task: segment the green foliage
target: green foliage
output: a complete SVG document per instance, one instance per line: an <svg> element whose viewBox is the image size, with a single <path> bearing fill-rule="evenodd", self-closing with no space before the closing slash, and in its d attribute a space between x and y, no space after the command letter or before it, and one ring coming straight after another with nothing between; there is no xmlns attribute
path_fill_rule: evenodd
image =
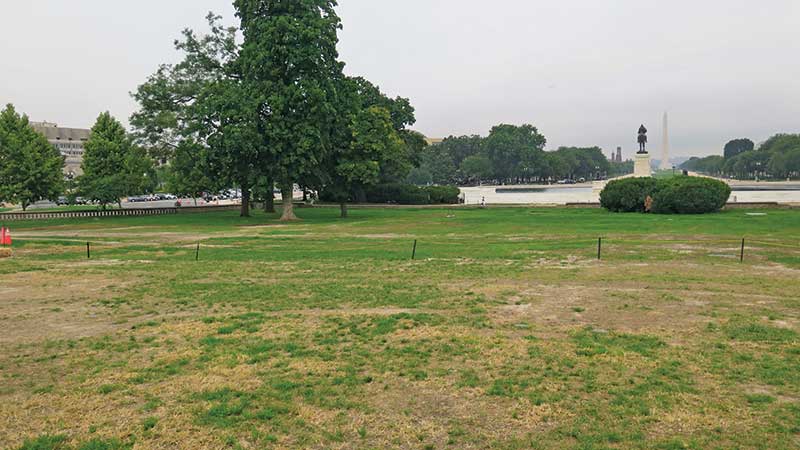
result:
<svg viewBox="0 0 800 450"><path fill-rule="evenodd" d="M424 189L428 192L430 204L458 204L460 193L460 189L454 186L429 186Z"/></svg>
<svg viewBox="0 0 800 450"><path fill-rule="evenodd" d="M33 439L25 440L22 446L17 450L67 450L68 446L66 445L67 437L63 435L52 435L46 434Z"/></svg>
<svg viewBox="0 0 800 450"><path fill-rule="evenodd" d="M116 439L112 440L105 440L97 438L89 441L77 447L77 450L128 450L132 448L134 444L128 443L124 443Z"/></svg>
<svg viewBox="0 0 800 450"><path fill-rule="evenodd" d="M724 330L729 338L733 340L753 342L779 343L794 342L798 340L798 333L790 329L779 328L757 323L735 321L724 326Z"/></svg>
<svg viewBox="0 0 800 450"><path fill-rule="evenodd" d="M431 183L442 184L452 183L457 177L456 171L457 167L454 163L453 159L447 151L447 148L441 145L434 145L426 148L422 156L422 162L421 166L431 174Z"/></svg>
<svg viewBox="0 0 800 450"><path fill-rule="evenodd" d="M680 176L659 181L656 191L652 194L653 202L653 212L661 214L701 214L719 211L724 207L731 195L731 188L725 183L715 179L696 177L686 177Z"/></svg>
<svg viewBox="0 0 800 450"><path fill-rule="evenodd" d="M540 157L546 143L546 139L534 126L527 124L520 126L503 124L493 127L485 141L486 152L493 165L494 175L498 180L509 180L515 178L525 177L530 169Z"/></svg>
<svg viewBox="0 0 800 450"><path fill-rule="evenodd" d="M122 197L153 190L155 181L152 161L148 157L144 149L133 144L121 123L106 112L99 116L85 145L85 150L82 166L84 173L78 180L79 190L84 197L104 205L120 202Z"/></svg>
<svg viewBox="0 0 800 450"><path fill-rule="evenodd" d="M731 189L727 184L714 179L697 177L676 176L665 178L628 178L610 181L601 194L600 198L602 207L613 212L645 212L647 197L652 199L652 212L662 214L700 214L718 211L724 207L730 197Z"/></svg>
<svg viewBox="0 0 800 450"><path fill-rule="evenodd" d="M533 125L516 126L503 124L494 127L488 137L474 136L448 137L439 144L428 147L423 154L421 167L430 177L431 182L439 184L476 184L482 182L545 182L563 178L580 179L595 179L602 176L623 175L633 172L633 165L631 161L611 165L599 147L578 148L574 147L562 147L555 151L547 152L543 150L546 140Z"/></svg>
<svg viewBox="0 0 800 450"><path fill-rule="evenodd" d="M242 189L242 216L248 216L251 190L259 175L271 175L270 154L265 148L263 135L257 130L259 97L249 92L242 82L239 45L237 41L237 29L221 26L219 16L210 13L207 17L210 33L198 36L191 30L184 30L182 40L176 41L175 48L184 54L183 60L173 65L164 65L136 90L134 96L141 108L131 118L138 139L168 155L171 165L168 184L177 193L194 196L201 192L236 186Z"/></svg>
<svg viewBox="0 0 800 450"><path fill-rule="evenodd" d="M402 158L404 143L394 129L389 111L381 107L371 106L354 113L350 124L348 124L347 142L342 142L341 148L329 155L333 168L326 188L327 194L340 203L346 203L354 190L377 184L380 179L381 170L384 163L397 158ZM343 207L342 216L346 216L346 211Z"/></svg>
<svg viewBox="0 0 800 450"><path fill-rule="evenodd" d="M582 178L587 179L594 179L601 175L609 173L611 167L610 163L599 147L580 148L572 147L561 147L557 151L552 153L551 157L561 161L550 162L556 166L550 168L552 176L559 178L566 176L574 180Z"/></svg>
<svg viewBox="0 0 800 450"><path fill-rule="evenodd" d="M600 198L601 206L606 209L613 212L645 212L645 202L647 197L653 195L657 188L659 182L655 178L647 177L641 178L627 178L610 181L601 193Z"/></svg>
<svg viewBox="0 0 800 450"><path fill-rule="evenodd" d="M750 151L754 150L755 146L752 140L745 138L739 139L732 140L727 143L724 148L724 159L729 159L734 157L739 154Z"/></svg>
<svg viewBox="0 0 800 450"><path fill-rule="evenodd" d="M722 174L725 163L725 159L721 156L717 155L713 155L703 158L692 157L681 165L681 168L686 170L712 175Z"/></svg>
<svg viewBox="0 0 800 450"><path fill-rule="evenodd" d="M591 356L605 354L611 354L625 352L632 352L637 353L643 356L653 356L656 351L667 346L665 343L656 337L604 332L603 333L587 329L572 334L577 347L577 354L581 356Z"/></svg>
<svg viewBox="0 0 800 450"><path fill-rule="evenodd" d="M167 170L167 187L168 191L180 197L186 196L194 198L199 197L201 193L217 191L223 187L212 175L210 148L189 141L181 141L175 150Z"/></svg>
<svg viewBox="0 0 800 450"><path fill-rule="evenodd" d="M420 186L424 186L433 183L433 176L431 172L428 168L424 167L418 167L412 169L406 179L406 183Z"/></svg>
<svg viewBox="0 0 800 450"><path fill-rule="evenodd" d="M409 205L422 205L430 203L430 196L426 189L418 187L414 185L395 183L383 184L372 186L366 189L366 198L367 202L372 203L385 204L389 203Z"/></svg>
<svg viewBox="0 0 800 450"><path fill-rule="evenodd" d="M479 154L469 156L462 161L460 168L462 175L470 180L479 182L482 180L489 179L492 175L493 171L491 162L487 156Z"/></svg>
<svg viewBox="0 0 800 450"><path fill-rule="evenodd" d="M47 141L45 137L31 128L27 117L18 114L10 103L0 114L0 202L17 203L25 209L31 204L44 199L55 200L64 189L64 178L62 172L64 159L57 149Z"/></svg>
<svg viewBox="0 0 800 450"><path fill-rule="evenodd" d="M234 6L241 21L241 29L244 39L237 66L242 68L244 92L256 102L256 128L260 131L259 140L270 152L270 163L276 179L288 195L293 182L312 177L330 149L330 139L337 121L337 81L343 77L343 65L338 59L337 45L340 20L335 10L336 2L331 0L309 0L301 2L287 2L276 0L235 0ZM294 219L290 201L284 207L283 220Z"/></svg>

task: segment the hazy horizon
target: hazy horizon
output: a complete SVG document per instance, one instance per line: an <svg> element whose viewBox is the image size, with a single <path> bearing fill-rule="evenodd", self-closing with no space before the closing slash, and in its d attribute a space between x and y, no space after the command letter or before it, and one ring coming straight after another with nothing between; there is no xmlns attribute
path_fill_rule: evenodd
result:
<svg viewBox="0 0 800 450"><path fill-rule="evenodd" d="M496 1L488 9L485 2L446 0L408 0L401 5L387 0L343 0L338 9L344 25L339 48L348 74L365 76L390 95L408 97L418 112L415 128L430 137L486 133L498 123L533 123L548 139L548 150L563 146L601 146L607 155L619 145L629 157L635 150L638 124L648 125L653 156L660 156L662 114L669 111L672 156L721 154L723 145L730 139L746 137L759 142L778 132L800 132L800 57L800 2L789 0L744 1L740 0L675 1L670 3L628 0ZM204 18L208 10L224 15L226 23L236 24L230 0L112 2L96 0L41 0L33 2L6 2L0 37L3 57L0 103L12 103L34 121L48 121L71 127L89 127L100 112L107 110L125 123L137 105L128 95L163 63L174 62L178 57L171 44L184 27L205 31Z"/></svg>

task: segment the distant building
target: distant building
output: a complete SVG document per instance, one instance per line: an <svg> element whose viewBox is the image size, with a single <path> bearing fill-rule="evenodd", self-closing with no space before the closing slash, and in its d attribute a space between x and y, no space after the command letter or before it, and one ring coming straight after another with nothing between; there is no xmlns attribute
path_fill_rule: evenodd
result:
<svg viewBox="0 0 800 450"><path fill-rule="evenodd" d="M616 163L621 163L623 162L622 157L622 147L617 147L616 153L612 151L610 161Z"/></svg>
<svg viewBox="0 0 800 450"><path fill-rule="evenodd" d="M425 139L429 146L430 145L437 145L442 143L444 139L442 138L430 138L426 137Z"/></svg>
<svg viewBox="0 0 800 450"><path fill-rule="evenodd" d="M84 153L84 146L90 135L90 130L86 129L68 128L63 128L54 123L44 122L31 122L31 126L38 132L44 135L50 143L56 147L65 158L64 172L67 177L72 178L82 174L81 166Z"/></svg>

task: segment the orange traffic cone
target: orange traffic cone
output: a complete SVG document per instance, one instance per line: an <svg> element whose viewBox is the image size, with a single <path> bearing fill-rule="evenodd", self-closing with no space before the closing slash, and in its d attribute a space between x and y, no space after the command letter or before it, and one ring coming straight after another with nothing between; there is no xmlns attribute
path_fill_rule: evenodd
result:
<svg viewBox="0 0 800 450"><path fill-rule="evenodd" d="M12 241L10 231L10 229L3 228L2 233L2 245L6 246L10 246L12 245Z"/></svg>

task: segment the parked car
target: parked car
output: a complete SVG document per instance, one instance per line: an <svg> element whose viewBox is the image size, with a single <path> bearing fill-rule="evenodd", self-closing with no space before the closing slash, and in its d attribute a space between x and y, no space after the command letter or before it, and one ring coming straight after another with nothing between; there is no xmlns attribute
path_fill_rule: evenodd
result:
<svg viewBox="0 0 800 450"><path fill-rule="evenodd" d="M56 202L57 207L58 206L66 206L70 204L68 198L64 196L59 196Z"/></svg>

